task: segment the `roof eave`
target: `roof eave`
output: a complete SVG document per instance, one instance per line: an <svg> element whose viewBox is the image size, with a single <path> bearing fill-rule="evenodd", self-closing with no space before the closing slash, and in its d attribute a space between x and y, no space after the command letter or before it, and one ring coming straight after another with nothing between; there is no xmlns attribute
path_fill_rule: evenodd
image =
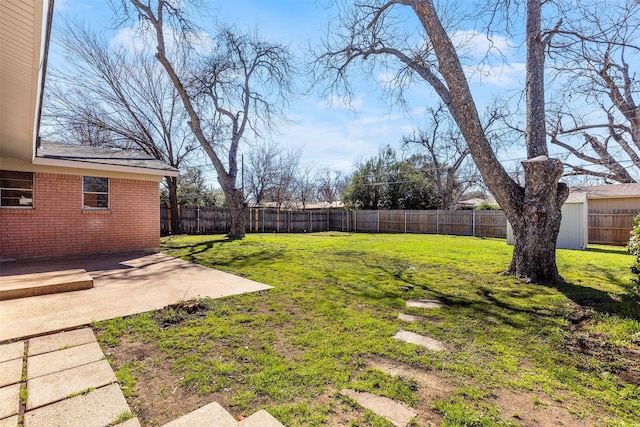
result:
<svg viewBox="0 0 640 427"><path fill-rule="evenodd" d="M165 176L174 177L178 177L179 172L176 168L168 169L163 169L147 168L136 166L127 166L101 163L86 161L78 161L58 159L38 157L33 158L33 164L39 165L65 168L84 169L89 169L99 171L120 172L145 175Z"/></svg>

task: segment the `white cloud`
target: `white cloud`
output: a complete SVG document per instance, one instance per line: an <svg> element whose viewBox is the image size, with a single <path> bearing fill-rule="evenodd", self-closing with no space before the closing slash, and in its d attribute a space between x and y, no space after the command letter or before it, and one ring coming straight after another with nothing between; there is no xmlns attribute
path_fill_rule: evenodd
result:
<svg viewBox="0 0 640 427"><path fill-rule="evenodd" d="M54 11L57 12L61 12L68 9L69 8L70 0L56 0L54 3Z"/></svg>
<svg viewBox="0 0 640 427"><path fill-rule="evenodd" d="M359 110L364 104L364 99L363 95L358 95L354 97L331 95L329 97L316 103L316 108L327 111L328 110Z"/></svg>
<svg viewBox="0 0 640 427"><path fill-rule="evenodd" d="M487 84L498 86L504 89L508 89L514 87L523 86L525 82L525 76L526 66L524 63L515 62L511 63L504 63L496 65L480 64L476 66L465 66L465 74L472 83Z"/></svg>
<svg viewBox="0 0 640 427"><path fill-rule="evenodd" d="M475 59L482 59L488 56L492 56L501 55L508 56L513 53L512 44L508 38L496 35L489 37L485 33L473 30L458 30L449 35L452 41L459 51L460 56L466 56Z"/></svg>
<svg viewBox="0 0 640 427"><path fill-rule="evenodd" d="M125 28L121 28L111 40L111 45L125 48L128 52L142 52L154 50L157 44L154 34L149 31L143 32L137 29L130 27ZM214 43L206 32L201 32L197 33L190 33L186 35L188 41L197 53L202 53L209 52L213 49ZM175 50L176 42L180 37L172 29L164 27L164 36L167 52L171 52Z"/></svg>

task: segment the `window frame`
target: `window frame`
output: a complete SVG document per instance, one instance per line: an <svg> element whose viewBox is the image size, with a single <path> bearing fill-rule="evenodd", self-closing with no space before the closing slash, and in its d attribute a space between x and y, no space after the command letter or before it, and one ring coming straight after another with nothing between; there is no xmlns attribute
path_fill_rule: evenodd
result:
<svg viewBox="0 0 640 427"><path fill-rule="evenodd" d="M0 173L4 172L11 172L25 174L30 174L30 180L24 180L20 178L4 178L5 180L30 181L30 188L8 187L2 187L2 181L3 179L1 173L0 176L0 209L34 209L35 207L34 199L35 189L35 173L31 171L20 171L4 169L0 169ZM31 201L29 205L2 205L2 198L3 200L2 194L6 191L10 191L27 192L31 193Z"/></svg>
<svg viewBox="0 0 640 427"><path fill-rule="evenodd" d="M110 182L110 178L106 177L88 176L83 176L82 183L82 209L88 211L103 211L110 210L110 204L111 200L110 193L111 187ZM106 180L106 192L102 191L87 191L85 188L85 179L93 179ZM87 194L94 195L106 195L106 207L96 206L90 206L85 203L85 198Z"/></svg>

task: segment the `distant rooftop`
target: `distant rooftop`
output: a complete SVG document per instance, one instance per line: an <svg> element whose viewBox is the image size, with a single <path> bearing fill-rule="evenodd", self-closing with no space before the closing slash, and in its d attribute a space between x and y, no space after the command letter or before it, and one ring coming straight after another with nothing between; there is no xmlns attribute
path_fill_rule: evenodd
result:
<svg viewBox="0 0 640 427"><path fill-rule="evenodd" d="M636 197L640 197L640 183L630 183L626 184L609 184L594 186L588 186L572 187L570 190L572 195L576 194L586 194L589 199L609 198Z"/></svg>
<svg viewBox="0 0 640 427"><path fill-rule="evenodd" d="M73 144L67 144L48 142L42 142L41 146L37 148L36 157L42 159L90 163L96 165L107 165L143 169L166 172L166 175L177 175L178 170L153 157L137 151L88 146Z"/></svg>

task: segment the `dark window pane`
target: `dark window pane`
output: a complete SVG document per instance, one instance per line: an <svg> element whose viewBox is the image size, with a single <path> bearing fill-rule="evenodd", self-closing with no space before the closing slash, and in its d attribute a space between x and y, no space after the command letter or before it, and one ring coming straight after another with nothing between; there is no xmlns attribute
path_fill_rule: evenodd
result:
<svg viewBox="0 0 640 427"><path fill-rule="evenodd" d="M0 170L0 188L13 188L28 189L32 189L33 181L33 172L24 172L10 171Z"/></svg>
<svg viewBox="0 0 640 427"><path fill-rule="evenodd" d="M85 192L108 193L108 188L109 182L108 178L88 177L83 177L83 188Z"/></svg>
<svg viewBox="0 0 640 427"><path fill-rule="evenodd" d="M3 190L1 194L0 206L16 206L29 207L33 206L32 191L7 190Z"/></svg>
<svg viewBox="0 0 640 427"><path fill-rule="evenodd" d="M106 194L97 194L97 199L96 197L97 206L95 207L102 208L108 208L108 195Z"/></svg>
<svg viewBox="0 0 640 427"><path fill-rule="evenodd" d="M95 208L108 209L108 195L106 194L84 193L84 208Z"/></svg>

